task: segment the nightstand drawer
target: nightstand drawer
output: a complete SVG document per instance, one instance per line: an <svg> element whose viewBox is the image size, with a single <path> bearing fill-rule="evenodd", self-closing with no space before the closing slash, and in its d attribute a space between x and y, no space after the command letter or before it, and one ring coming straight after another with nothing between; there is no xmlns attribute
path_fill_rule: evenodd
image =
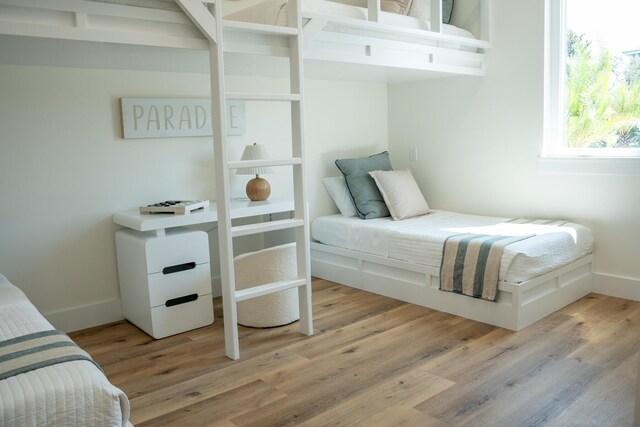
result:
<svg viewBox="0 0 640 427"><path fill-rule="evenodd" d="M169 307L163 305L151 308L152 327L149 333L156 339L162 338L188 330L205 326L212 324L214 320L213 311L212 295L208 294L199 297L194 301L189 302Z"/></svg>
<svg viewBox="0 0 640 427"><path fill-rule="evenodd" d="M211 286L210 263L196 265L194 268L169 274L157 273L149 275L148 279L150 306L153 307L165 305L166 301L187 295L194 294L202 295L211 294Z"/></svg>
<svg viewBox="0 0 640 427"><path fill-rule="evenodd" d="M207 233L203 231L178 229L167 232L166 236L159 238L152 238L145 241L145 248L147 267L147 274L160 273L164 268L194 262L197 264L209 263L209 245Z"/></svg>

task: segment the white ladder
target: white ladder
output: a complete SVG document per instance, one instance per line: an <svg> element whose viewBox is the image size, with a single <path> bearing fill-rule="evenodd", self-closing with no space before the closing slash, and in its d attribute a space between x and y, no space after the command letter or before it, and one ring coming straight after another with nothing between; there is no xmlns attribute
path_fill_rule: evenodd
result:
<svg viewBox="0 0 640 427"><path fill-rule="evenodd" d="M313 335L313 320L312 315L308 209L305 185L303 115L303 88L302 25L300 0L288 0L288 27L243 23L227 23L232 28L289 38L290 50L290 94L258 93L227 93L225 85L223 47L223 26L221 1L217 1L207 9L200 0L175 0L210 41L210 59L215 171L217 195L218 230L223 304L226 356L234 360L240 358L237 322L237 302L297 287L299 296L300 330L305 335ZM275 102L287 102L291 103L292 158L284 160L237 161L229 162L227 157L225 100L238 100ZM294 218L240 226L231 226L229 172L234 169L260 166L280 166L291 165L293 169L294 197ZM296 233L297 278L265 284L240 291L236 291L233 252L233 238L247 235L294 228Z"/></svg>

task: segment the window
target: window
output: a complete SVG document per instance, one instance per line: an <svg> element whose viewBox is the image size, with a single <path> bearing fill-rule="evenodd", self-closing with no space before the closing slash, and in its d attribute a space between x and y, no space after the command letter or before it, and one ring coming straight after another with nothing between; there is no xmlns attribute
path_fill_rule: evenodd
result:
<svg viewBox="0 0 640 427"><path fill-rule="evenodd" d="M596 156L629 157L640 156L640 27L637 23L637 18L640 14L640 2L627 0L546 0L547 19L546 56L545 136L544 155L555 156Z"/></svg>

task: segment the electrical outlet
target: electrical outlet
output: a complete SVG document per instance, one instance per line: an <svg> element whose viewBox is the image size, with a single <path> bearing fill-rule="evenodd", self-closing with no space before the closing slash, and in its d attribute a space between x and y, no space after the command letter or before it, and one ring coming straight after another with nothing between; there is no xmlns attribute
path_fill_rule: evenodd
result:
<svg viewBox="0 0 640 427"><path fill-rule="evenodd" d="M409 160L412 162L417 162L418 160L418 151L417 147L413 146L410 147L410 151Z"/></svg>

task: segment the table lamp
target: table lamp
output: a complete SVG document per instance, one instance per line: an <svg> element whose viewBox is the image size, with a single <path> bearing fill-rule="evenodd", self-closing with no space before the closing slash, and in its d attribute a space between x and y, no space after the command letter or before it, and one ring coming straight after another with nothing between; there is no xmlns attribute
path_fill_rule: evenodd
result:
<svg viewBox="0 0 640 427"><path fill-rule="evenodd" d="M273 173L273 169L268 166L259 166L255 167L240 168L236 170L236 174L243 175L255 175L255 177L248 182L246 186L246 193L248 198L253 201L264 201L269 197L271 190L270 185L266 179L259 177L259 175L264 174ZM241 160L265 160L269 158L268 154L264 145L254 143L254 144L246 146L242 155Z"/></svg>

